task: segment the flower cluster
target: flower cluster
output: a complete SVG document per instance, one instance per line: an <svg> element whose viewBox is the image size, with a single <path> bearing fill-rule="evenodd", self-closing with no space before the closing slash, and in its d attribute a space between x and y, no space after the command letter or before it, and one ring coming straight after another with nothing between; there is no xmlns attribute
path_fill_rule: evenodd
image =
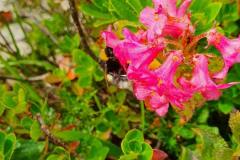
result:
<svg viewBox="0 0 240 160"><path fill-rule="evenodd" d="M139 100L143 100L150 109L155 111L158 115L163 116L168 112L169 104L183 109L186 103L196 94L200 94L206 100L217 100L221 94L221 90L238 83L219 84L219 79L224 79L230 67L235 63L240 62L240 38L232 40L228 39L214 29L200 35L194 36L195 29L190 20L191 14L186 12L192 0L187 0L183 1L180 7L176 7L176 0L153 0L154 8L147 7L143 9L140 15L140 21L144 26L135 33L133 33L127 29L123 30L124 39L119 39L111 30L105 31L102 34L107 46L112 48L116 57L127 73L128 79L133 82L133 89L136 96ZM224 66L219 73L211 73L209 70L209 58L216 58L211 55L197 52L196 47L199 40L206 37L208 44L217 48L221 54L224 62Z"/></svg>

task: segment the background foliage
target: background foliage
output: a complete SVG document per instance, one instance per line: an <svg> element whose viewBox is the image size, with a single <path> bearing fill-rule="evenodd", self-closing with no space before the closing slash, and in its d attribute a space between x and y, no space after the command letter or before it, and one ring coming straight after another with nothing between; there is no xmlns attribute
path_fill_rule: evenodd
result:
<svg viewBox="0 0 240 160"><path fill-rule="evenodd" d="M61 160L79 159L94 160L115 159L128 160L132 159L147 160L151 159L210 160L232 159L240 156L240 111L240 89L238 85L224 91L221 99L207 103L203 106L198 108L190 106L183 111L176 111L172 108L166 117L161 118L143 108L143 104L137 101L130 91L121 89L105 81L106 74L99 64L91 57L84 47L81 39L86 38L95 56L104 59L104 43L99 39L100 31L105 29L111 23L121 36L122 27L127 27L134 31L139 25L138 16L143 7L152 5L151 0L90 0L76 1L78 12L86 37L80 37L72 20L67 1L58 0L40 1L31 1L19 0L6 2L10 5L10 9L0 13L0 29L1 33L0 52L0 159L9 160L29 160L34 159ZM226 36L235 37L240 33L239 1L217 0L193 0L191 7L192 20L197 27L196 34L209 30L214 23ZM240 81L240 65L236 64L231 70L226 81ZM28 53L19 46L19 41L24 41L27 45L30 52ZM10 26L18 25L21 31L14 31ZM21 33L25 36L20 40L16 37ZM218 54L215 50L210 48L210 52Z"/></svg>

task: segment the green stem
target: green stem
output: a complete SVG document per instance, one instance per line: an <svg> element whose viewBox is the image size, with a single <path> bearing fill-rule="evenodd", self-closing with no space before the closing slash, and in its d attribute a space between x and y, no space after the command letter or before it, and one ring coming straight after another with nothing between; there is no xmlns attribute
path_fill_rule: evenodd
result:
<svg viewBox="0 0 240 160"><path fill-rule="evenodd" d="M141 112L141 124L142 132L144 133L145 119L145 113L144 102L142 101L140 102Z"/></svg>
<svg viewBox="0 0 240 160"><path fill-rule="evenodd" d="M12 57L14 56L10 53L12 52L10 52L7 50L6 49L8 48L2 48L5 47L0 44L2 47L0 47L0 51L5 53L11 57ZM0 54L0 56L1 56L1 55Z"/></svg>
<svg viewBox="0 0 240 160"><path fill-rule="evenodd" d="M99 98L95 95L94 95L94 99L99 110L100 112L102 108Z"/></svg>
<svg viewBox="0 0 240 160"><path fill-rule="evenodd" d="M49 63L44 61L28 60L20 60L18 61L11 61L7 62L9 63L9 66L13 66L24 65L31 65L46 68L44 69L48 70L54 69L54 66L50 64Z"/></svg>
<svg viewBox="0 0 240 160"><path fill-rule="evenodd" d="M11 29L8 23L6 23L7 28L9 32L14 45L17 53L17 56L20 57L20 51L15 38L12 31L11 30Z"/></svg>
<svg viewBox="0 0 240 160"><path fill-rule="evenodd" d="M30 40L25 29L23 25L22 20L19 15L19 13L15 5L14 4L14 9L17 19L17 21L20 27L24 34L26 40L30 46L33 52L33 49L34 51L33 45L32 45Z"/></svg>
<svg viewBox="0 0 240 160"><path fill-rule="evenodd" d="M16 70L9 65L8 62L6 62L0 55L0 65L2 63L9 73L13 75L17 78L21 78L21 77Z"/></svg>

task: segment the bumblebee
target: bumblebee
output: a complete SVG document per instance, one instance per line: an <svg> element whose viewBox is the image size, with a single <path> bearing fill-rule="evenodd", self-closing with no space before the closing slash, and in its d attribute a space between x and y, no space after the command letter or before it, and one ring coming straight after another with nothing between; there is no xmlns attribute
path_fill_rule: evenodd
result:
<svg viewBox="0 0 240 160"><path fill-rule="evenodd" d="M117 86L122 89L127 89L131 90L132 86L130 81L128 81L127 77L126 72L121 65L114 55L113 50L111 47L106 47L105 50L105 54L107 55L108 59L105 63L106 73L107 73L106 77L107 81Z"/></svg>

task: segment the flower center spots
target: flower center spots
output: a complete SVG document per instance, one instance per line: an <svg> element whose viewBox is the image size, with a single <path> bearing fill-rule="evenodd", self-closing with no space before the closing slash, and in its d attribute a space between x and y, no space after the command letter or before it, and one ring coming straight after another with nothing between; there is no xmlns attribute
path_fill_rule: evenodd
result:
<svg viewBox="0 0 240 160"><path fill-rule="evenodd" d="M179 61L179 57L175 56L174 57L173 55L172 60L176 62L177 61Z"/></svg>
<svg viewBox="0 0 240 160"><path fill-rule="evenodd" d="M163 82L160 78L157 85L160 86L164 83Z"/></svg>
<svg viewBox="0 0 240 160"><path fill-rule="evenodd" d="M154 20L156 21L160 21L158 20L160 19L158 14L155 14L154 16Z"/></svg>

